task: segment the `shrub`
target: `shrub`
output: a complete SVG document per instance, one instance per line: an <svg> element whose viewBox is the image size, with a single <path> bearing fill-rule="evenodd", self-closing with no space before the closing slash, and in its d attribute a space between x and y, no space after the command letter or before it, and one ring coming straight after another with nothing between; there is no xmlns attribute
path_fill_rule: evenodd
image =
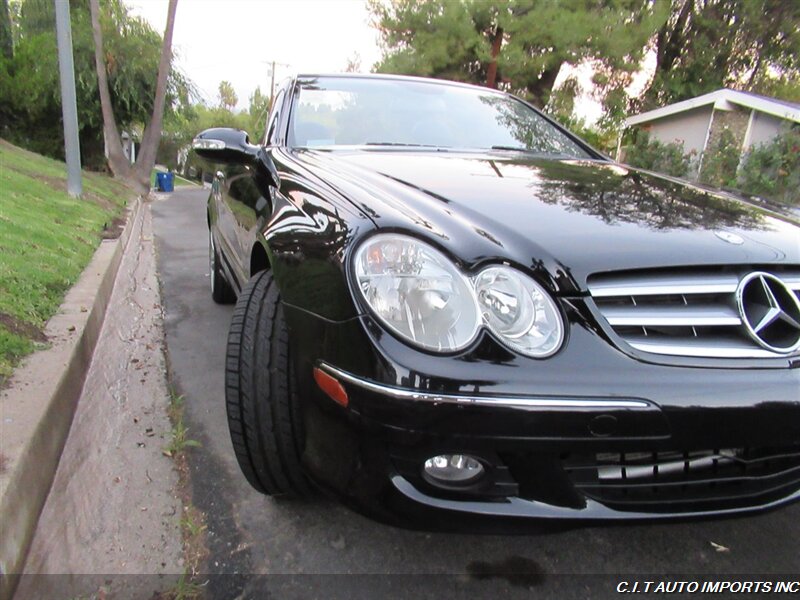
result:
<svg viewBox="0 0 800 600"><path fill-rule="evenodd" d="M664 143L657 140L651 140L647 134L639 131L633 144L626 147L626 162L632 166L678 177L684 177L689 173L691 166L691 157L684 154L682 145L678 143Z"/></svg>
<svg viewBox="0 0 800 600"><path fill-rule="evenodd" d="M765 196L773 200L800 206L800 128L795 126L780 135L770 142L751 149L745 157L739 175L738 188L750 194Z"/></svg>
<svg viewBox="0 0 800 600"><path fill-rule="evenodd" d="M727 127L721 130L719 137L714 145L705 150L699 180L704 183L717 188L736 187L737 177L737 170L740 159L740 145L736 143L735 135Z"/></svg>

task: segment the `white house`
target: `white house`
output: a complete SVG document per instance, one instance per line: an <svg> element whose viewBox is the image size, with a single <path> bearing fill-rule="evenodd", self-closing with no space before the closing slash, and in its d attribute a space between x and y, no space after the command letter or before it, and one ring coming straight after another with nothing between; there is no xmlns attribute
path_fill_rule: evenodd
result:
<svg viewBox="0 0 800 600"><path fill-rule="evenodd" d="M624 122L624 129L635 127L648 132L651 138L666 143L676 142L683 145L684 153L696 155L695 168L699 171L706 148L713 147L717 137L723 129L728 128L741 146L740 158L744 156L750 148L769 141L781 132L783 128L800 123L800 105L755 94L727 89L721 89L716 91L627 118ZM617 159L623 161L622 148L618 146Z"/></svg>

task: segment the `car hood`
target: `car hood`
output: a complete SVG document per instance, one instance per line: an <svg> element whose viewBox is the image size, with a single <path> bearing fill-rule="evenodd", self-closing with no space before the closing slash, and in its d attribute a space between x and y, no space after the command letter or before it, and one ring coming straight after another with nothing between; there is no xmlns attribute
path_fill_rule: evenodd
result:
<svg viewBox="0 0 800 600"><path fill-rule="evenodd" d="M484 261L505 260L548 273L555 290L567 292L585 288L588 275L606 271L677 266L743 264L747 265L800 264L800 228L785 217L721 193L716 194L681 181L603 161L542 159L514 153L469 154L456 152L362 151L302 151L293 155L355 203L382 228L409 229L438 242L468 269Z"/></svg>

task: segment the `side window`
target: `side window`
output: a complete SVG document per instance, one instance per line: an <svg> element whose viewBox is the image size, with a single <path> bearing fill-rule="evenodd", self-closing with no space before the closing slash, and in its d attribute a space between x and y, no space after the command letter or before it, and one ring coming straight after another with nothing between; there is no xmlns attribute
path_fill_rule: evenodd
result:
<svg viewBox="0 0 800 600"><path fill-rule="evenodd" d="M283 102L285 89L281 89L276 95L267 124L266 141L266 145L273 145L276 143L278 123L281 111L281 106Z"/></svg>

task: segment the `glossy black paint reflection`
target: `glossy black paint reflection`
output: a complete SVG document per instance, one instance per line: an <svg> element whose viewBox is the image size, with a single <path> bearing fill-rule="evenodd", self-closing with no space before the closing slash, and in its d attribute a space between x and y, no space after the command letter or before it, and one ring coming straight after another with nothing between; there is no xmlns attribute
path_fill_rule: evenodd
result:
<svg viewBox="0 0 800 600"><path fill-rule="evenodd" d="M225 274L237 290L258 270L271 268L280 289L291 337L305 428L304 468L317 484L364 513L394 523L434 529L446 520L457 528L479 517L638 518L647 515L616 512L586 500L568 507L516 498L493 507L428 496L398 473L396 457L467 451L519 466L535 454L544 474L554 474L560 453L718 448L756 444L792 445L800 443L800 363L797 359L727 360L626 355L611 343L609 329L587 299L587 278L594 273L619 270L738 265L761 269L800 265L800 229L790 216L667 177L643 172L598 157L583 160L545 159L518 152L391 148L304 149L286 146L295 81L280 88L275 109L268 122L267 146L246 148L239 160L205 153L218 161L208 205L208 221L221 252ZM558 353L544 361L515 355L484 331L466 350L446 356L413 349L376 323L351 291L348 259L357 243L381 230L413 235L435 245L469 275L488 264L505 262L532 275L557 298L570 334ZM517 411L396 401L348 387L352 404L347 411L324 396L312 380L312 369L322 361L371 382L432 393L642 399L649 404L645 411ZM745 243L734 246L715 234L721 230L739 235ZM553 485L555 497L569 497L575 491Z"/></svg>
<svg viewBox="0 0 800 600"><path fill-rule="evenodd" d="M338 186L383 229L404 229L437 243L468 271L486 262L506 260L532 272L558 292L583 292L588 274L602 271L685 265L715 265L770 262L790 264L800 262L800 242L796 227L760 208L677 181L603 161L544 160L513 153L476 154L456 152L386 151L302 151L295 152L297 159ZM720 229L744 236L746 243L738 247L726 243L713 234Z"/></svg>

